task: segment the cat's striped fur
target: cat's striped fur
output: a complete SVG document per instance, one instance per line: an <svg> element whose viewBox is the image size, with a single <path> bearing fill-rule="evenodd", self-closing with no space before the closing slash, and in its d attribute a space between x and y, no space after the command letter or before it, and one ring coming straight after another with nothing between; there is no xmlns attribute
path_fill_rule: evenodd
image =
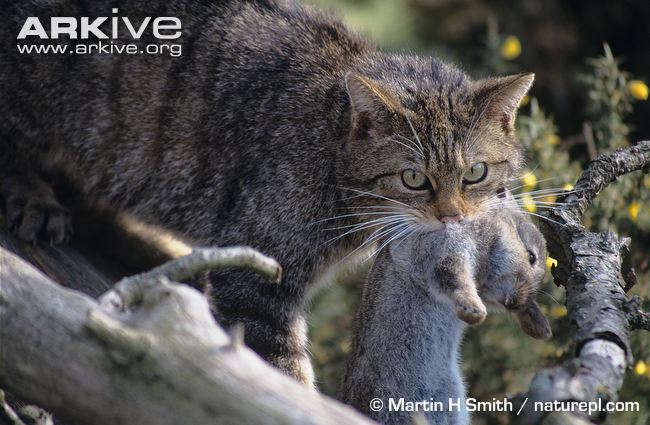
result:
<svg viewBox="0 0 650 425"><path fill-rule="evenodd" d="M29 0L20 2L0 1L0 165L35 170L47 179L56 174L75 185L88 199L164 227L202 245L248 244L278 258L286 273L281 285L268 285L247 271L226 271L212 274L213 293L220 320L227 326L240 321L245 327L246 342L266 359L303 381L312 381L306 354L304 303L308 284L331 263L367 240L404 238L421 226L438 227L443 216L472 217L484 201L513 176L521 161L521 147L512 133L516 107L534 78L529 74L472 82L462 71L434 59L412 55L383 53L336 21L292 3L268 0L197 1L181 0L147 1ZM183 56L149 55L19 55L16 37L27 16L40 16L46 23L51 16L109 16L112 8L135 21L144 16L173 16L181 19ZM17 190L20 173L4 180L3 189L12 224L25 239L33 239L44 230L55 240L63 239L66 228L50 220L59 206L50 196L46 202ZM401 171L412 168L427 174L433 185L426 191L407 190L399 179ZM491 169L483 183L467 187L461 177L472 164L485 161ZM139 44L156 42L146 34ZM57 43L78 43L63 37Z"/></svg>

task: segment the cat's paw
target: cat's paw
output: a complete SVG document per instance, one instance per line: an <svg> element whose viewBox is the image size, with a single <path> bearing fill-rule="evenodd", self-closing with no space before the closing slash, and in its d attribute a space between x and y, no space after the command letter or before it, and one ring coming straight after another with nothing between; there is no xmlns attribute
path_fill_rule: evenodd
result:
<svg viewBox="0 0 650 425"><path fill-rule="evenodd" d="M3 178L0 187L0 194L4 201L4 213L8 227L23 241L35 243L39 237L43 237L52 244L57 244L68 240L72 233L72 227L69 214L66 210L58 201L51 186L36 177L19 174L12 174Z"/></svg>
<svg viewBox="0 0 650 425"><path fill-rule="evenodd" d="M487 315L487 310L484 304L479 300L472 302L463 301L465 302L456 302L456 308L457 316L462 320L467 323L471 325L477 325L482 323L486 319Z"/></svg>

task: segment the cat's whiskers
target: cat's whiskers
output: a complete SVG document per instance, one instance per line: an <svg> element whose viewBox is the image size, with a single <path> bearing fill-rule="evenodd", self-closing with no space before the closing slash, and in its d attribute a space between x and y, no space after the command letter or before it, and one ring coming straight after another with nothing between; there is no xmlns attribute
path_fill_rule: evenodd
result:
<svg viewBox="0 0 650 425"><path fill-rule="evenodd" d="M339 187L339 189L352 191L360 195L361 196L367 196L392 202L410 209L411 207L407 204L387 197L382 195L376 194L372 192L369 192L353 188Z"/></svg>
<svg viewBox="0 0 650 425"><path fill-rule="evenodd" d="M406 226L410 226L410 223L404 222L391 225L386 225L381 228L376 230L361 244L341 259L339 262L342 262L356 253L361 251L368 247L372 244L377 240L384 236L393 232L398 231ZM366 260L370 259L372 257L368 257Z"/></svg>
<svg viewBox="0 0 650 425"><path fill-rule="evenodd" d="M330 239L325 242L325 246L330 246L335 242L351 234L369 229L373 227L379 226L379 228L374 230L371 234L371 236L379 232L381 232L385 229L389 229L393 226L400 225L403 220L381 224L377 224L358 229L354 229L347 231L342 234Z"/></svg>
<svg viewBox="0 0 650 425"><path fill-rule="evenodd" d="M540 166L540 164L538 164L530 170L523 170L523 172L522 173L512 177L507 180L509 182L518 181L528 174L534 174L534 173ZM554 177L552 177L544 179L538 181L538 183L544 181L552 180L561 178L558 176Z"/></svg>
<svg viewBox="0 0 650 425"><path fill-rule="evenodd" d="M378 206L346 206L344 207L337 207L334 209L353 209L351 210L360 209L371 209L376 210ZM404 208L403 207L382 205L381 207L382 209L397 210L404 210Z"/></svg>
<svg viewBox="0 0 650 425"><path fill-rule="evenodd" d="M560 226L565 227L567 226L549 218L543 215L532 212L524 208L530 204L523 203L524 201L521 203L516 200L508 199L497 199L497 202L492 201L485 204L481 204L487 211L508 210L537 217ZM557 207L537 206L540 208L547 209L551 210Z"/></svg>
<svg viewBox="0 0 650 425"><path fill-rule="evenodd" d="M397 233L390 237L386 240L372 253L368 257L365 261L375 257L385 248L392 242L400 238L403 238L399 241L398 245L401 243L418 230L418 227L412 224L407 224L404 228Z"/></svg>
<svg viewBox="0 0 650 425"><path fill-rule="evenodd" d="M509 197L505 198L501 194L497 194L493 195L486 199L488 202L496 199L505 201L512 200L517 200L521 199L534 200L540 198L547 198L552 196L567 195L576 192L572 190L568 191L561 188L550 188L546 189L541 189L513 194Z"/></svg>
<svg viewBox="0 0 650 425"><path fill-rule="evenodd" d="M532 216L534 216L547 221L555 224L562 227L567 227L567 225L556 221L549 218L543 215L542 215L528 211L523 210L521 213Z"/></svg>
<svg viewBox="0 0 650 425"><path fill-rule="evenodd" d="M398 137L402 139L413 146L416 150L420 157L423 159L425 158L425 154L424 152L416 142L406 137L399 134L395 134L395 137Z"/></svg>
<svg viewBox="0 0 650 425"><path fill-rule="evenodd" d="M397 140L391 138L387 138L388 141L396 143L410 150L415 153L418 157L423 158L423 155L417 150Z"/></svg>
<svg viewBox="0 0 650 425"><path fill-rule="evenodd" d="M352 228L353 231L363 230L363 229L383 224L388 224L396 221L400 221L407 218L411 218L409 216L404 214L404 215L385 217L380 218L360 223L340 226L330 228L320 229L323 231L330 231L348 229Z"/></svg>
<svg viewBox="0 0 650 425"><path fill-rule="evenodd" d="M565 305L559 301L550 293L540 288L539 290L538 288L538 293L544 295L548 297L553 301L559 305Z"/></svg>
<svg viewBox="0 0 650 425"><path fill-rule="evenodd" d="M339 240L355 233L372 231L360 246L344 257L344 259L375 242L379 238L390 235L401 230L405 226L416 222L422 218L422 213L399 201L367 191L349 188L339 188L357 193L361 197L366 196L394 203L397 205L366 205L342 207L342 209L353 211L319 220L312 224L328 222L339 220L351 220L376 217L372 219L353 223L343 223L339 226L321 229L319 230L328 231L344 230L344 232L326 241L325 246L330 245Z"/></svg>
<svg viewBox="0 0 650 425"><path fill-rule="evenodd" d="M405 115L405 117L415 138L420 149L423 154L424 154L424 147L418 135L416 130L408 116Z"/></svg>
<svg viewBox="0 0 650 425"><path fill-rule="evenodd" d="M544 196L559 195L563 195L575 193L575 191L566 191L561 189L555 188L548 189L543 189L525 192L522 192L512 195L513 197L536 196L542 195Z"/></svg>
<svg viewBox="0 0 650 425"><path fill-rule="evenodd" d="M537 180L537 184L548 181L555 180L559 179L559 177L548 177L550 178L540 179L542 180ZM512 192L519 189L523 188L527 186L528 185L524 183L517 186L507 189ZM524 174L509 180L510 181L520 181L522 177L523 178Z"/></svg>
<svg viewBox="0 0 650 425"><path fill-rule="evenodd" d="M472 145L470 143L472 136L473 132L476 125L482 116L485 109L484 107L479 114L475 112L475 113L470 124L470 127L466 136L464 140L463 139L463 144L468 147Z"/></svg>
<svg viewBox="0 0 650 425"><path fill-rule="evenodd" d="M403 212L397 211L380 211L375 208L373 211L367 212L362 212L346 214L330 217L323 219L315 221L309 224L310 226L313 225L325 222L330 221L338 220L342 218L346 218L362 216L366 216L381 215L386 216L403 214ZM402 211L404 210L402 207Z"/></svg>
<svg viewBox="0 0 650 425"><path fill-rule="evenodd" d="M533 205L537 207L550 208L556 209L563 206L570 204L567 203L559 202L541 201L537 199L531 198L521 198L519 199L514 199L500 200L498 199L492 200L486 205L491 206L516 205L521 207L525 207ZM544 197L541 198L544 199Z"/></svg>

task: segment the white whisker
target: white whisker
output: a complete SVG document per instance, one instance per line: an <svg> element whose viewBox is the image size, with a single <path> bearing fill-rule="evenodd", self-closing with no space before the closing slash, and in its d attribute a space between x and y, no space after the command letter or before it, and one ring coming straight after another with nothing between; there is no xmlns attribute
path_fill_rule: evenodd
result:
<svg viewBox="0 0 650 425"><path fill-rule="evenodd" d="M407 224L406 227L401 230L400 230L395 234L390 237L384 242L380 245L378 249L373 252L368 258L372 258L379 254L385 247L393 241L411 231L411 226Z"/></svg>
<svg viewBox="0 0 650 425"><path fill-rule="evenodd" d="M421 156L421 154L415 149L405 144L394 139L386 139L392 142L396 143L410 150L416 154L416 155Z"/></svg>
<svg viewBox="0 0 650 425"><path fill-rule="evenodd" d="M371 216L378 215L391 216L403 214L402 212L394 211L383 212L377 211L371 212L363 212L346 214L327 218L315 221L308 225L312 225L321 223L329 221L337 220L343 218L355 217L364 216Z"/></svg>
<svg viewBox="0 0 650 425"><path fill-rule="evenodd" d="M538 184L540 183L559 179L559 177L551 177L543 179L537 181L536 183ZM528 186L526 184L522 184L512 188L508 188L511 192L525 187L526 186ZM524 176L522 173L522 175L518 177L513 179L513 181L515 180L519 180Z"/></svg>
<svg viewBox="0 0 650 425"><path fill-rule="evenodd" d="M367 247L372 244L376 240L393 231L404 226L410 225L406 222L405 223L401 223L383 226L382 228L378 229L371 234L365 241L353 250L340 260L340 263L344 261L355 253ZM388 227L388 229L384 228Z"/></svg>
<svg viewBox="0 0 650 425"><path fill-rule="evenodd" d="M566 225L553 220L549 218L539 214L533 213L529 211L520 211L524 214L526 214L540 218L563 227L566 227Z"/></svg>
<svg viewBox="0 0 650 425"><path fill-rule="evenodd" d="M411 121L408 117L409 116L405 116L406 119L415 138L419 146L421 151L424 152L424 147L420 140L414 127Z"/></svg>
<svg viewBox="0 0 650 425"><path fill-rule="evenodd" d="M412 208L410 206L406 204L396 200L380 195L373 193L351 188L340 187L340 189L347 190L364 195L381 199L401 205L408 208Z"/></svg>
<svg viewBox="0 0 650 425"><path fill-rule="evenodd" d="M345 207L338 207L335 209L371 209L376 210L380 207L378 206L349 206ZM381 208L383 209L396 210L403 211L406 209L400 206L392 206L382 205Z"/></svg>
<svg viewBox="0 0 650 425"><path fill-rule="evenodd" d="M400 138L413 145L413 147L417 149L418 151L422 156L423 157L425 156L423 151L420 148L416 142L404 136L399 134L395 134L395 136Z"/></svg>
<svg viewBox="0 0 650 425"><path fill-rule="evenodd" d="M333 238L325 242L327 246L328 245L335 241L340 239L348 235L364 230L379 226L383 226L383 227L394 224L398 224L410 218L406 218L400 217L398 218L382 219L374 220L370 222L366 223L362 223L349 230L345 231L344 233ZM334 230L342 230L340 229L331 229Z"/></svg>
<svg viewBox="0 0 650 425"><path fill-rule="evenodd" d="M407 215L401 215L397 216L386 217L380 218L361 223L351 224L329 228L322 229L320 230L327 231L339 230L343 229L356 228L358 227L361 228L372 227L378 224L382 224L393 221L397 221L410 217Z"/></svg>

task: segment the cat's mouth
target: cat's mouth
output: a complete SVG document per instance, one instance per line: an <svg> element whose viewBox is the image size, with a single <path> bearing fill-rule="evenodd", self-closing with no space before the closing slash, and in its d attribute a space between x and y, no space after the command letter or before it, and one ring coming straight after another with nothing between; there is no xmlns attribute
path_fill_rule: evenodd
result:
<svg viewBox="0 0 650 425"><path fill-rule="evenodd" d="M436 218L434 217L426 217L421 220L421 224L432 230L436 230L443 229L445 228L445 224Z"/></svg>

